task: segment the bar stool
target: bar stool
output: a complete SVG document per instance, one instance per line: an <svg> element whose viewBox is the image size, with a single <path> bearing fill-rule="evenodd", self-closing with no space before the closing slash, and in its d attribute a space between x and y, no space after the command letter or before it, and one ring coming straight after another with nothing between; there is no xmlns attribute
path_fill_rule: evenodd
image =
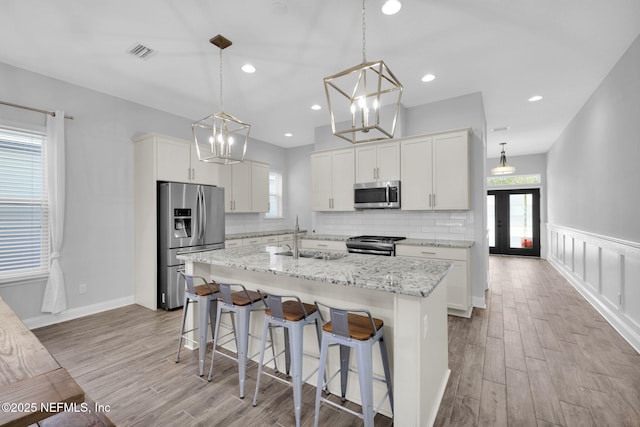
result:
<svg viewBox="0 0 640 427"><path fill-rule="evenodd" d="M214 361L216 353L228 358L234 360L238 363L239 376L240 398L244 398L244 389L247 361L250 357L248 355L248 340L251 336L249 330L250 312L264 308L264 303L263 296L257 292L247 290L243 284L232 284L218 283L221 296L218 301L217 310L217 317L215 326L212 358L208 381L212 380ZM220 322L221 315L225 312L231 313L232 317L237 316L234 326L234 332L236 343L237 357L230 356L217 350L218 345ZM240 288L241 290L235 292L231 292L231 288Z"/></svg>
<svg viewBox="0 0 640 427"><path fill-rule="evenodd" d="M331 321L323 325L318 382L316 393L314 426L318 427L320 404L324 402L350 413L363 419L365 427L373 427L374 416L382 403L388 397L393 414L393 396L388 357L383 334L383 321L372 317L368 310L351 310L332 307L316 302L317 311L322 306L329 309ZM345 401L349 363L350 350L355 348L358 366L358 373L363 412L359 414L320 396L324 386L328 386L328 382L322 384L326 367L328 348L334 345L340 345L340 370L330 377L329 382L340 372L341 376L341 398ZM378 378L373 376L372 361L373 344L379 343L385 378ZM373 405L373 380L386 382L387 391L375 409ZM354 313L364 313L364 315Z"/></svg>
<svg viewBox="0 0 640 427"><path fill-rule="evenodd" d="M182 272L177 272L185 280L185 288L183 310L182 318L176 363L179 362L183 339L193 342L195 341L185 336L186 333L191 332L198 328L199 337L197 342L199 346L199 375L204 376L204 366L206 349L208 342L206 337L209 323L211 323L212 339L213 341L213 327L216 322L216 314L217 302L220 295L219 287L213 282L209 283L204 277L189 275ZM190 303L199 303L198 314L198 327L185 331L185 326L188 309ZM194 278L204 282L200 285L195 285Z"/></svg>
<svg viewBox="0 0 640 427"><path fill-rule="evenodd" d="M316 306L302 302L297 296L268 294L263 296L267 307L265 314L255 393L253 401L253 407L257 404L261 375L264 374L293 387L294 408L296 427L300 427L300 422L302 402L302 386L318 369L314 370L307 378L302 379L303 345L303 332L305 326L315 325L319 347L321 340L320 317ZM292 372L291 383L279 377L263 371L267 329L273 326L285 328L285 350L286 370L288 376L290 368ZM281 351L278 355L274 355L274 359L283 353ZM307 355L308 356L317 358L317 356Z"/></svg>

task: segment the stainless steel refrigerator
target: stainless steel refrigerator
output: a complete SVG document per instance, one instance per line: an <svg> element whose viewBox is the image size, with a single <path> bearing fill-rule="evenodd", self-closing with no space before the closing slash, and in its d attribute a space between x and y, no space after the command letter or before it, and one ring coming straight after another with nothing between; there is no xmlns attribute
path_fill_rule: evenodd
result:
<svg viewBox="0 0 640 427"><path fill-rule="evenodd" d="M212 186L169 182L158 182L158 308L169 310L182 307L184 298L184 282L178 273L184 270L184 262L177 259L177 254L224 248L225 231L224 206L224 188Z"/></svg>

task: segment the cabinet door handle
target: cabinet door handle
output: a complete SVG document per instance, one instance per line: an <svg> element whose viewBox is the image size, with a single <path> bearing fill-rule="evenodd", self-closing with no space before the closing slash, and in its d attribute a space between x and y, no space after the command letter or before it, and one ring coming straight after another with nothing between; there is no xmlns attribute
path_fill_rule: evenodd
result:
<svg viewBox="0 0 640 427"><path fill-rule="evenodd" d="M421 254L430 255L436 255L436 252L428 252L422 251Z"/></svg>
<svg viewBox="0 0 640 427"><path fill-rule="evenodd" d="M433 206L435 209L436 205L436 195L434 192L433 197Z"/></svg>
<svg viewBox="0 0 640 427"><path fill-rule="evenodd" d="M316 246L321 247L326 247L329 245L323 244L319 244Z"/></svg>
<svg viewBox="0 0 640 427"><path fill-rule="evenodd" d="M195 180L195 168L191 168L191 179L194 180Z"/></svg>

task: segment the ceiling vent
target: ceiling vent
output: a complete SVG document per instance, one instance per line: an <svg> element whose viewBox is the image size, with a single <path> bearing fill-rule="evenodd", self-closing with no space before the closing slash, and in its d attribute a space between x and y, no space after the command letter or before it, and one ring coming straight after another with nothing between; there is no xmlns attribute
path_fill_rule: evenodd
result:
<svg viewBox="0 0 640 427"><path fill-rule="evenodd" d="M156 53L153 49L147 47L141 44L138 44L129 50L129 53L137 57L138 58L145 60L147 59Z"/></svg>

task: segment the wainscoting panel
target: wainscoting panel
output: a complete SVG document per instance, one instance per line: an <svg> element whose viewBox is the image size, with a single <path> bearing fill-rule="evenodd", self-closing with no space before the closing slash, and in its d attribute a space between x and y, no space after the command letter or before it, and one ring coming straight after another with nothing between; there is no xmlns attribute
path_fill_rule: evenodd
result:
<svg viewBox="0 0 640 427"><path fill-rule="evenodd" d="M627 241L555 225L547 224L548 235L550 246L548 260L600 313L636 350L640 351L640 243Z"/></svg>
<svg viewBox="0 0 640 427"><path fill-rule="evenodd" d="M623 299L624 303L624 311L640 330L640 255L629 254L625 256L625 270L624 281L625 283Z"/></svg>
<svg viewBox="0 0 640 427"><path fill-rule="evenodd" d="M589 245L585 242L585 249L586 254L585 259L585 269L586 273L584 278L585 284L589 286L594 291L600 293L600 248L596 245Z"/></svg>

